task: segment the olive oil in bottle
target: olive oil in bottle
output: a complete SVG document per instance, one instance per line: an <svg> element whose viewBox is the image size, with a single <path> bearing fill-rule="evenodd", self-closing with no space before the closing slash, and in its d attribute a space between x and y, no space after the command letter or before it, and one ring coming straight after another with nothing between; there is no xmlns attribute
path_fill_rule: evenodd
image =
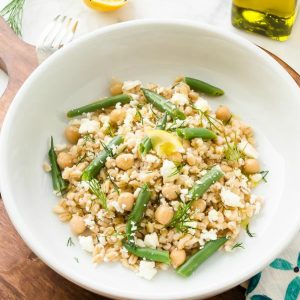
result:
<svg viewBox="0 0 300 300"><path fill-rule="evenodd" d="M296 6L297 0L233 0L232 11L232 24L236 27L247 31L259 33L279 41L285 41L289 37L295 20L296 12Z"/></svg>

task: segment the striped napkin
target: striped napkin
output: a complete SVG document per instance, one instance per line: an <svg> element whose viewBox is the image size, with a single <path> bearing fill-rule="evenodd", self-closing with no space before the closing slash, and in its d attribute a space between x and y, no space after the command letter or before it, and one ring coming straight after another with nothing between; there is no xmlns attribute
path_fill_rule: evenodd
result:
<svg viewBox="0 0 300 300"><path fill-rule="evenodd" d="M300 232L298 234L288 248L265 269L250 279L246 293L246 300L300 300Z"/></svg>

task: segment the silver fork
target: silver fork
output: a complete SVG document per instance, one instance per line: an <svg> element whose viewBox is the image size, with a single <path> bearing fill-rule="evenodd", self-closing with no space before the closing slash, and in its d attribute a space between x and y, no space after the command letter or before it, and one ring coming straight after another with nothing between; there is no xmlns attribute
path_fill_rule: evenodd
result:
<svg viewBox="0 0 300 300"><path fill-rule="evenodd" d="M68 43L72 41L78 25L78 21L70 17L59 15L54 18L54 19L45 29L40 38L36 46L36 50L39 63L43 62L44 60L56 51Z"/></svg>

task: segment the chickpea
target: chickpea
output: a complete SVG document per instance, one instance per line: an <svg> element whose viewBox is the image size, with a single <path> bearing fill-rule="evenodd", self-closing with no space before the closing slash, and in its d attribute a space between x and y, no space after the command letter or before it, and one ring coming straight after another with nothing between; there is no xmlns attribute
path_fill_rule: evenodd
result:
<svg viewBox="0 0 300 300"><path fill-rule="evenodd" d="M160 205L155 212L155 218L160 224L165 225L169 223L173 217L174 213L173 208L167 205Z"/></svg>
<svg viewBox="0 0 300 300"><path fill-rule="evenodd" d="M231 117L232 116L230 110L229 111L228 107L224 106L219 106L217 110L216 111L216 118L222 121L227 122Z"/></svg>
<svg viewBox="0 0 300 300"><path fill-rule="evenodd" d="M134 158L132 154L122 154L118 156L117 155L116 162L117 167L123 170L127 170L131 168L132 167L134 162Z"/></svg>
<svg viewBox="0 0 300 300"><path fill-rule="evenodd" d="M168 159L176 163L181 163L183 159L182 156L182 154L178 152L173 152L175 153L170 153L172 154L168 155Z"/></svg>
<svg viewBox="0 0 300 300"><path fill-rule="evenodd" d="M186 157L187 162L190 166L194 166L196 163L196 159L194 155L190 153L187 154L187 159Z"/></svg>
<svg viewBox="0 0 300 300"><path fill-rule="evenodd" d="M171 183L168 183L164 185L162 189L162 194L166 199L171 200L176 200L178 197L178 195L180 192L179 186L176 185Z"/></svg>
<svg viewBox="0 0 300 300"><path fill-rule="evenodd" d="M116 124L120 124L124 121L126 114L125 110L124 110L120 108L116 109L114 109L110 114L110 120L111 122Z"/></svg>
<svg viewBox="0 0 300 300"><path fill-rule="evenodd" d="M206 207L206 202L204 200L200 199L196 200L195 200L192 205L192 209L196 210L197 208L200 212L204 212L204 211Z"/></svg>
<svg viewBox="0 0 300 300"><path fill-rule="evenodd" d="M173 267L176 268L183 264L185 262L186 258L186 254L185 250L181 250L175 249L171 251L170 256Z"/></svg>
<svg viewBox="0 0 300 300"><path fill-rule="evenodd" d="M84 232L86 228L86 226L83 218L77 215L73 215L73 216L69 223L70 225L71 230L74 234L78 235Z"/></svg>
<svg viewBox="0 0 300 300"><path fill-rule="evenodd" d="M67 167L71 167L73 165L73 161L72 156L70 153L62 152L60 152L57 157L57 162L59 166L61 169L65 169Z"/></svg>
<svg viewBox="0 0 300 300"><path fill-rule="evenodd" d="M255 159L246 159L245 162L244 167L244 171L249 174L259 173L258 172L260 171L260 167L259 162Z"/></svg>
<svg viewBox="0 0 300 300"><path fill-rule="evenodd" d="M123 83L118 81L113 81L111 84L110 89L111 95L116 96L114 95L122 94L122 89Z"/></svg>
<svg viewBox="0 0 300 300"><path fill-rule="evenodd" d="M68 142L72 143L70 144L75 144L77 143L80 136L78 127L77 127L73 125L70 125L66 127L65 132L65 136Z"/></svg>
<svg viewBox="0 0 300 300"><path fill-rule="evenodd" d="M134 203L134 195L132 193L128 192L124 192L120 194L118 198L118 203L120 206L122 208L127 211L131 211L132 208Z"/></svg>

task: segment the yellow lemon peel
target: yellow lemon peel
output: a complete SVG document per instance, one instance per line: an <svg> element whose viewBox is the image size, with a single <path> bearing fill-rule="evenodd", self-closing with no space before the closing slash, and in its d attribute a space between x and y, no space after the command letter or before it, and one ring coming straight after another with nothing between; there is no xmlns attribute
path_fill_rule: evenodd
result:
<svg viewBox="0 0 300 300"><path fill-rule="evenodd" d="M96 10L105 12L110 11L116 10L118 9L127 3L127 0L83 0L85 4L91 8Z"/></svg>

